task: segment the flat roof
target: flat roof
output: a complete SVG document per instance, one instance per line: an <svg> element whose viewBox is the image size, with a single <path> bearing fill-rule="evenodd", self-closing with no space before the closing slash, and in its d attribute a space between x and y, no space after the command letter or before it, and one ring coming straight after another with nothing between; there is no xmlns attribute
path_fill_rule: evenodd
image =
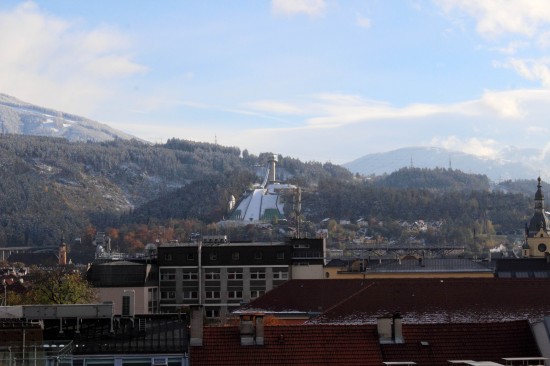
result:
<svg viewBox="0 0 550 366"><path fill-rule="evenodd" d="M290 246L290 243L283 242L277 241L279 242L239 242L217 243L202 243L202 247L256 247L260 246L264 247L281 246ZM198 242L193 243L169 243L161 244L160 247L198 247Z"/></svg>

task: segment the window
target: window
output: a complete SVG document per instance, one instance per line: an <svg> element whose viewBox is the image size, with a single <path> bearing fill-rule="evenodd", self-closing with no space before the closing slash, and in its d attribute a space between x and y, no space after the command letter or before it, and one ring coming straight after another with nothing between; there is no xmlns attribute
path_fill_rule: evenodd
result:
<svg viewBox="0 0 550 366"><path fill-rule="evenodd" d="M198 276L196 272L183 272L183 280L197 280L198 278Z"/></svg>
<svg viewBox="0 0 550 366"><path fill-rule="evenodd" d="M220 278L220 273L216 272L206 272L205 275L205 279L208 280L219 280Z"/></svg>
<svg viewBox="0 0 550 366"><path fill-rule="evenodd" d="M288 279L288 272L287 272L278 271L273 273L273 279Z"/></svg>
<svg viewBox="0 0 550 366"><path fill-rule="evenodd" d="M310 245L308 244L295 244L294 243L293 248L310 248Z"/></svg>
<svg viewBox="0 0 550 366"><path fill-rule="evenodd" d="M165 260L168 261L172 261L172 255L170 254L165 254L164 257Z"/></svg>
<svg viewBox="0 0 550 366"><path fill-rule="evenodd" d="M206 297L206 299L219 299L220 297L220 292L218 291L206 291L205 295Z"/></svg>
<svg viewBox="0 0 550 366"><path fill-rule="evenodd" d="M254 299L258 297L263 295L266 292L262 290L252 290L251 293L251 298Z"/></svg>
<svg viewBox="0 0 550 366"><path fill-rule="evenodd" d="M208 307L205 311L205 314L207 318L217 318L220 316L219 309L214 309L210 308L209 310Z"/></svg>
<svg viewBox="0 0 550 366"><path fill-rule="evenodd" d="M230 271L228 273L228 279L236 279L238 280L243 278L243 276L242 272Z"/></svg>
<svg viewBox="0 0 550 366"><path fill-rule="evenodd" d="M240 256L239 252L233 252L232 255L232 260L234 261L238 261Z"/></svg>
<svg viewBox="0 0 550 366"><path fill-rule="evenodd" d="M277 252L276 257L276 259L281 260L285 258L284 252Z"/></svg>
<svg viewBox="0 0 550 366"><path fill-rule="evenodd" d="M130 300L131 300L130 296L126 296L128 295L122 297L122 316L130 316L131 314L131 309Z"/></svg>
<svg viewBox="0 0 550 366"><path fill-rule="evenodd" d="M158 311L158 295L157 288L149 288L148 291L148 313L157 313Z"/></svg>
<svg viewBox="0 0 550 366"><path fill-rule="evenodd" d="M538 246L539 253L540 252L545 252L547 248L547 247L544 243L540 243Z"/></svg>
<svg viewBox="0 0 550 366"><path fill-rule="evenodd" d="M184 291L183 294L183 298L186 299L195 299L199 296L196 295L198 294L197 291Z"/></svg>
<svg viewBox="0 0 550 366"><path fill-rule="evenodd" d="M173 271L164 271L160 273L160 280L163 281L175 281L176 277L175 272Z"/></svg>
<svg viewBox="0 0 550 366"><path fill-rule="evenodd" d="M161 299L175 299L175 292L173 291L161 291Z"/></svg>
<svg viewBox="0 0 550 366"><path fill-rule="evenodd" d="M210 261L215 261L217 260L217 256L216 253L210 253L209 258Z"/></svg>
<svg viewBox="0 0 550 366"><path fill-rule="evenodd" d="M263 253L261 252L255 252L254 257L255 260L261 260L263 257Z"/></svg>
<svg viewBox="0 0 550 366"><path fill-rule="evenodd" d="M188 253L187 256L187 260L189 261L193 261L195 258L194 253Z"/></svg>
<svg viewBox="0 0 550 366"><path fill-rule="evenodd" d="M241 299L242 297L242 291L228 291L228 298L231 299Z"/></svg>
<svg viewBox="0 0 550 366"><path fill-rule="evenodd" d="M251 272L250 274L250 278L253 279L266 279L265 272Z"/></svg>

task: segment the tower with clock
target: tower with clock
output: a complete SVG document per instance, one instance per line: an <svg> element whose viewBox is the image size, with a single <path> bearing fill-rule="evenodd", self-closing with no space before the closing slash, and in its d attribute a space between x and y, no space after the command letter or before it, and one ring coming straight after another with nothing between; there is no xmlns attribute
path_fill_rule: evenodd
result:
<svg viewBox="0 0 550 366"><path fill-rule="evenodd" d="M550 254L550 220L544 208L544 196L542 190L541 179L539 176L538 181L537 190L535 194L534 205L534 213L530 221L525 228L525 242L522 249L523 257L543 257Z"/></svg>

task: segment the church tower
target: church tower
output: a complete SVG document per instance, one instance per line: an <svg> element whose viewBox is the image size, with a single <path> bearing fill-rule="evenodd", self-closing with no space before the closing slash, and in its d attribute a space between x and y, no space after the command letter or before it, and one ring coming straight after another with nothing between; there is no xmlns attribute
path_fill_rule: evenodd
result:
<svg viewBox="0 0 550 366"><path fill-rule="evenodd" d="M543 257L549 253L550 253L550 221L544 209L544 197L541 186L541 177L538 178L538 183L534 201L534 213L528 225L526 223L525 234L525 243L524 248L522 251L524 257Z"/></svg>

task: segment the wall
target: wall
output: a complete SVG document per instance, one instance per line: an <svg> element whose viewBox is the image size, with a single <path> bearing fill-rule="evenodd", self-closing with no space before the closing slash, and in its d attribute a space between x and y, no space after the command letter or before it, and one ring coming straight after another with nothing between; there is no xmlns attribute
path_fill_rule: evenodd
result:
<svg viewBox="0 0 550 366"><path fill-rule="evenodd" d="M106 287L102 288L96 288L98 291L99 301L102 302L108 301L112 301L114 305L114 315L122 315L122 298L124 295L124 291L134 291L135 295L135 314L148 314L148 289L152 287L131 287L127 288L121 287Z"/></svg>

